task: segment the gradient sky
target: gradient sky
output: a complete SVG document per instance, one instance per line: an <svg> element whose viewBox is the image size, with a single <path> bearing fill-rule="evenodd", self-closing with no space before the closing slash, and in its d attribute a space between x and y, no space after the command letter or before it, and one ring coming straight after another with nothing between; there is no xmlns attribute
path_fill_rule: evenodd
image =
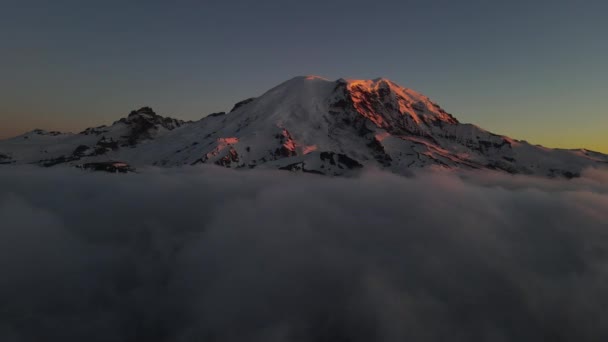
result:
<svg viewBox="0 0 608 342"><path fill-rule="evenodd" d="M331 79L385 77L426 94L463 122L471 122L492 131L552 147L583 147L608 153L608 1L446 1L304 1L300 0L242 1L57 1L0 0L0 137L12 136L34 128L74 131L111 122L144 105L152 106L159 114L194 120L213 112L229 110L235 102L261 93L293 76L315 74Z"/></svg>

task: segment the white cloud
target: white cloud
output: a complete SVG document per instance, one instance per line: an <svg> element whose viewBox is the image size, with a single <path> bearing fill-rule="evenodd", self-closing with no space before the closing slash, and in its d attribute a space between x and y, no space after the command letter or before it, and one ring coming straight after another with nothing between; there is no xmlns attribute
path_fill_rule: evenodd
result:
<svg viewBox="0 0 608 342"><path fill-rule="evenodd" d="M411 179L375 171L353 178L331 178L275 172L238 172L210 167L183 169L148 169L139 174L120 175L88 173L76 170L0 167L0 339L4 341L60 340L65 341L190 341L195 340L246 341L473 341L604 340L608 335L608 172L588 169L583 178L570 181L508 176L492 173L453 174L427 171Z"/></svg>

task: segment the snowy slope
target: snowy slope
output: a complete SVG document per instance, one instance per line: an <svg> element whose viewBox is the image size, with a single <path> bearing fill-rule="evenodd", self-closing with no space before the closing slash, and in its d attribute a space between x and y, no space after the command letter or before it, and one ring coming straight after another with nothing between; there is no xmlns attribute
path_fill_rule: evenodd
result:
<svg viewBox="0 0 608 342"><path fill-rule="evenodd" d="M58 163L77 164L90 161L121 160L136 166L150 165L167 166L214 164L232 168L275 168L332 175L341 175L368 166L381 167L403 175L413 168L425 167L491 169L514 173L554 176L575 177L586 167L608 163L608 156L585 150L564 150L544 148L491 133L471 124L463 124L425 96L410 89L401 87L386 79L330 81L314 76L292 78L259 97L248 99L235 105L230 113L216 113L193 123L160 117L147 107L137 111L107 127L89 129L79 134L66 134L38 131L0 142L0 163L37 163L48 166Z"/></svg>
<svg viewBox="0 0 608 342"><path fill-rule="evenodd" d="M168 132L181 127L188 123L183 121L159 116L148 107L144 107L115 122L111 125L89 128L78 134L69 133L51 132L39 129L0 142L0 152L9 158L12 163L18 164L35 163L44 166L51 166L62 163L70 162L97 157L102 160L120 150L133 149L164 135Z"/></svg>

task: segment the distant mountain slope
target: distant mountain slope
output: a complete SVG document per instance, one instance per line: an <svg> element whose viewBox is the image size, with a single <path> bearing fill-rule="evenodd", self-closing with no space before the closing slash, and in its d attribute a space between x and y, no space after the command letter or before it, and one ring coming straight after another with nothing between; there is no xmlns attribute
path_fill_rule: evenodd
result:
<svg viewBox="0 0 608 342"><path fill-rule="evenodd" d="M87 161L120 160L137 166L146 165L169 166L212 164L233 168L271 168L331 175L342 175L367 166L375 166L401 174L407 173L409 169L427 167L501 170L506 172L547 176L577 177L584 168L608 163L608 156L587 150L549 149L488 132L472 124L463 124L427 97L410 89L404 88L386 79L329 81L315 76L295 77L260 96L237 103L230 113L217 113L192 123L157 116L150 108L143 108L107 127L90 128L79 134L63 134L55 132L35 131L0 142L0 164L36 163L47 167L61 163L78 164Z"/></svg>
<svg viewBox="0 0 608 342"><path fill-rule="evenodd" d="M0 149L6 157L10 159L12 163L35 163L44 166L50 166L94 158L107 158L127 149L133 149L164 135L168 132L184 126L189 123L180 120L159 116L150 107L144 107L115 122L111 125L89 128L78 134L54 132L37 129L7 140L0 141Z"/></svg>

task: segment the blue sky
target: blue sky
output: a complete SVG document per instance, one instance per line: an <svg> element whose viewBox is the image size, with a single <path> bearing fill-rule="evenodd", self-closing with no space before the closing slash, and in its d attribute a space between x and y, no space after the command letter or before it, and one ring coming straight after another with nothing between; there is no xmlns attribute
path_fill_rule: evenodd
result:
<svg viewBox="0 0 608 342"><path fill-rule="evenodd" d="M314 74L331 79L385 77L426 94L462 121L471 122L495 132L553 147L584 147L608 152L608 67L608 23L605 19L608 3L599 1L282 1L106 1L102 2L3 0L0 15L0 138L37 128L77 131L88 126L110 123L137 107L150 105L160 114L195 120L212 112L227 110L238 100L258 95L292 76Z"/></svg>

